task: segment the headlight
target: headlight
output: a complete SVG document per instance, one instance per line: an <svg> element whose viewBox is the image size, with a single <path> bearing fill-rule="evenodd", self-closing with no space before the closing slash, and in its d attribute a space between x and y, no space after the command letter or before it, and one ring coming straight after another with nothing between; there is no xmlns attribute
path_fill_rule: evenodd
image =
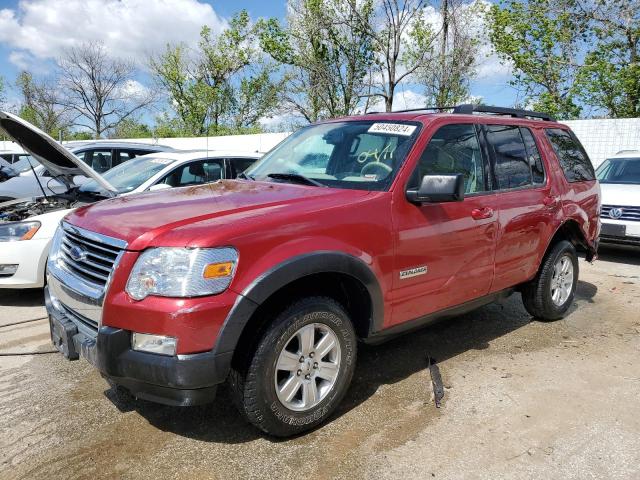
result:
<svg viewBox="0 0 640 480"><path fill-rule="evenodd" d="M18 222L0 223L0 241L13 241L30 240L36 233L42 224L37 221L31 221L29 222Z"/></svg>
<svg viewBox="0 0 640 480"><path fill-rule="evenodd" d="M229 285L234 275L238 259L238 252L232 248L191 249L183 248L154 248L144 251L136 262L128 280L126 291L134 300L141 300L150 295L173 297L192 297L216 294L224 291Z"/></svg>

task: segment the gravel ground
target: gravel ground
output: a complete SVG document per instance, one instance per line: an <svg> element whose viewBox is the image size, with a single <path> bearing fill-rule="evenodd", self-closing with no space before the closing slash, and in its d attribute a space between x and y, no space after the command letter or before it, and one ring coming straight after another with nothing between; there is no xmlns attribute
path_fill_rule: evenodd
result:
<svg viewBox="0 0 640 480"><path fill-rule="evenodd" d="M213 405L183 409L159 406L118 394L84 361L68 362L58 354L0 356L0 479L103 478L302 478L525 478L640 478L640 250L608 249L594 265L582 261L576 305L564 320L551 323L533 322L522 307L519 295L377 347L361 347L356 376L347 397L330 423L302 437L284 441L267 438L245 423L231 405L225 388ZM50 351L46 320L36 320L22 325L0 327L0 352ZM0 292L0 325L43 317L42 292ZM446 388L441 408L435 408L425 356L437 358Z"/></svg>

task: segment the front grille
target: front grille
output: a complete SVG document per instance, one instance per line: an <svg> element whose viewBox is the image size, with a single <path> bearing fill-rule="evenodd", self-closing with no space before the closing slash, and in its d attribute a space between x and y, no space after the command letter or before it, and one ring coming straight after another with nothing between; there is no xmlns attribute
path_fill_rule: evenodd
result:
<svg viewBox="0 0 640 480"><path fill-rule="evenodd" d="M73 310L66 305L59 303L66 316L70 320L80 329L86 334L88 333L90 337L96 337L99 327L97 322L86 317Z"/></svg>
<svg viewBox="0 0 640 480"><path fill-rule="evenodd" d="M122 249L95 239L84 236L78 231L74 231L64 228L60 244L60 258L64 266L69 272L82 279L96 285L105 286Z"/></svg>
<svg viewBox="0 0 640 480"><path fill-rule="evenodd" d="M619 220L636 221L640 221L640 207L632 206L603 205L601 209L601 217L606 218ZM610 215L611 210L615 208L622 210L622 216L615 218Z"/></svg>

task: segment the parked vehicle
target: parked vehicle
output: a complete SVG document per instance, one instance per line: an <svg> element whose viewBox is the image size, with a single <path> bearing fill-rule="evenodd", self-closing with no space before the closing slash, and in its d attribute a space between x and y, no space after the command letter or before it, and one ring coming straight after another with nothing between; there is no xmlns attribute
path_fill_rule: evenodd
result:
<svg viewBox="0 0 640 480"><path fill-rule="evenodd" d="M25 158L29 157L29 153L21 152L10 151L4 150L6 151L0 151L0 159L4 160L10 164L13 164L25 159Z"/></svg>
<svg viewBox="0 0 640 480"><path fill-rule="evenodd" d="M38 151L38 157L45 167L69 186L66 192L26 201L20 200L0 204L0 288L38 288L44 286L46 261L53 235L61 219L75 208L114 196L125 196L141 192L205 183L233 177L258 159L260 154L231 151L195 151L183 152L175 151L159 152L135 158L117 166L101 175L65 149L51 145L52 139L33 128L29 131L39 134L47 143L46 148ZM81 174L93 178L79 187L73 184L73 179ZM0 123L4 120L18 121L15 117L0 115ZM28 129L26 122L20 122ZM75 165L73 169L64 166Z"/></svg>
<svg viewBox="0 0 640 480"><path fill-rule="evenodd" d="M602 191L602 207L601 214L602 228L600 240L605 243L640 246L640 151L636 150L619 151L619 153L603 162L596 171L596 175L600 183Z"/></svg>
<svg viewBox="0 0 640 480"><path fill-rule="evenodd" d="M237 180L109 200L76 210L67 217L55 235L48 265L48 286L45 291L53 344L70 360L83 355L110 381L147 400L175 405L192 405L213 400L218 385L227 379L243 414L256 426L275 436L293 435L317 426L330 416L346 392L354 372L358 340L375 343L520 291L528 313L542 320L560 319L573 303L578 277L577 249L585 251L587 260L595 258L599 231L600 193L589 159L568 127L536 112L464 105L448 113L418 111L357 116L318 123L295 132Z"/></svg>
<svg viewBox="0 0 640 480"><path fill-rule="evenodd" d="M17 175L15 173L11 168L11 164L6 160L0 156L0 183L13 177Z"/></svg>
<svg viewBox="0 0 640 480"><path fill-rule="evenodd" d="M0 201L3 201L63 193L68 189L68 185L59 178L50 170L41 165L30 156L26 155L11 166L19 175L0 184ZM170 147L159 145L110 141L94 141L92 142L79 142L70 144L72 153L90 167L94 171L98 173L104 173L113 167L138 156L156 152L173 151ZM75 179L78 184L80 179Z"/></svg>

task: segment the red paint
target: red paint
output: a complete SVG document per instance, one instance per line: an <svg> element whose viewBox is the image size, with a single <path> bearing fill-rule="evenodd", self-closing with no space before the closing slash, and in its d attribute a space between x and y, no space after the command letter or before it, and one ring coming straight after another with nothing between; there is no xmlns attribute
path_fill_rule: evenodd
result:
<svg viewBox="0 0 640 480"><path fill-rule="evenodd" d="M591 247L599 234L599 188L597 182L567 183L542 128L567 128L557 123L477 115L417 114L367 115L370 120L415 120L425 126L388 192L369 192L239 180L113 199L74 211L67 218L68 223L128 241L130 251L122 258L105 301L103 324L137 331L178 336L178 353L192 353L211 349L222 324L239 294L260 275L293 256L321 250L343 252L362 259L375 273L384 296L384 327L398 324L532 279L553 235L566 220L576 220ZM529 127L534 134L547 171L546 183L540 187L468 196L461 202L415 205L405 199L405 188L425 145L439 127L449 123L517 124ZM141 250L155 246L217 247L231 245L240 252L238 268L230 288L221 295L192 299L150 297L136 303L124 291L132 267ZM427 265L427 274L400 280L400 271Z"/></svg>

